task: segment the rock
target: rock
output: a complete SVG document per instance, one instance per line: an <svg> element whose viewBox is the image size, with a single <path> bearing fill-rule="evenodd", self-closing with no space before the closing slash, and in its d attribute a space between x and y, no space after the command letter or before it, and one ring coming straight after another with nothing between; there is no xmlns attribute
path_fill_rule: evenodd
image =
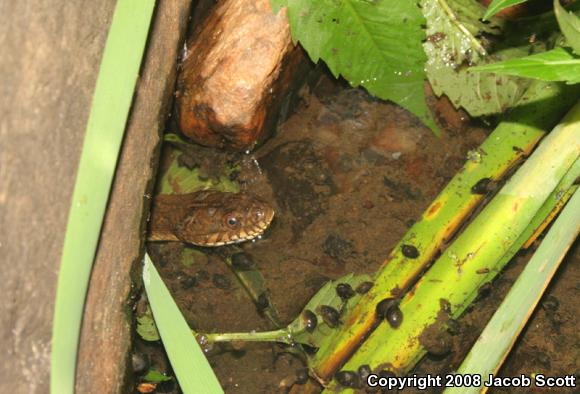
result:
<svg viewBox="0 0 580 394"><path fill-rule="evenodd" d="M188 47L187 53L178 80L177 107L179 127L184 134L199 144L235 150L248 150L266 137L267 131L272 129L275 125L282 107L287 104L288 92L296 92L306 77L307 63L302 49L292 43L285 9L281 9L277 15L273 13L268 0L228 0L220 2L212 9Z"/></svg>

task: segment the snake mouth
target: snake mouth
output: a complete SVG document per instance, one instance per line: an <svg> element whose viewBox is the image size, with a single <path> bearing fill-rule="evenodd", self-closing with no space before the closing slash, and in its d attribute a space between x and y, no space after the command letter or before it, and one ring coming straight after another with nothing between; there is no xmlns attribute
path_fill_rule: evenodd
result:
<svg viewBox="0 0 580 394"><path fill-rule="evenodd" d="M272 222L274 216L274 212L272 209L258 222L249 225L236 231L231 231L218 237L209 236L201 243L198 245L211 247L235 244L247 241L261 238L262 235Z"/></svg>

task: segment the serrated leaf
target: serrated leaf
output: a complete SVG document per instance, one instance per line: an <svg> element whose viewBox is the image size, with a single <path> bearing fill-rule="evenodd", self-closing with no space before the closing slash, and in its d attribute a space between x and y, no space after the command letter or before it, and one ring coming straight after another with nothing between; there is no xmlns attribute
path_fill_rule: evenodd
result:
<svg viewBox="0 0 580 394"><path fill-rule="evenodd" d="M425 101L424 88L425 75L424 71L425 55L422 50L421 43L425 36L422 27L424 19L414 1L386 0L379 1L351 0L338 1L330 0L271 0L272 8L287 7L293 39L300 42L314 62L323 59L335 77L342 76L354 87L361 86L377 97L393 101L416 115L434 131L438 130L431 116Z"/></svg>
<svg viewBox="0 0 580 394"><path fill-rule="evenodd" d="M483 17L484 20L487 20L498 13L504 9L511 7L511 6L526 2L528 0L494 0L488 7Z"/></svg>
<svg viewBox="0 0 580 394"><path fill-rule="evenodd" d="M580 18L571 12L566 11L560 4L558 0L554 0L554 11L559 24L560 28L566 39L567 43L573 50L577 55L580 55Z"/></svg>
<svg viewBox="0 0 580 394"><path fill-rule="evenodd" d="M491 72L501 74L506 74L549 81L565 81L570 84L580 83L580 56L573 54L568 48L555 48L553 50L519 59L515 59L497 63L479 66L471 68L470 71L487 72Z"/></svg>
<svg viewBox="0 0 580 394"><path fill-rule="evenodd" d="M426 68L428 78L437 97L445 93L457 108L462 107L472 116L479 116L496 114L515 104L527 87L529 82L512 77L468 73L465 65L477 64L490 58L488 53L476 37L484 33L488 35L496 35L502 32L502 21L494 19L489 23L480 22L484 9L476 0L423 0L421 4L427 23L427 39L424 44L424 50L428 57ZM523 55L523 50L516 48L495 52L494 58L499 59Z"/></svg>
<svg viewBox="0 0 580 394"><path fill-rule="evenodd" d="M153 316L151 310L148 305L145 311L141 316L137 316L137 325L136 330L138 334L143 340L148 341L159 341L160 339L158 331L154 321Z"/></svg>
<svg viewBox="0 0 580 394"><path fill-rule="evenodd" d="M232 181L229 177L229 173L220 177L217 183L211 179L201 179L199 168L190 169L179 165L178 158L182 153L174 149L169 153L170 157L170 166L162 173L158 182L159 194L184 194L209 189L227 192L239 192L239 185ZM235 168L227 168L228 172L233 172Z"/></svg>

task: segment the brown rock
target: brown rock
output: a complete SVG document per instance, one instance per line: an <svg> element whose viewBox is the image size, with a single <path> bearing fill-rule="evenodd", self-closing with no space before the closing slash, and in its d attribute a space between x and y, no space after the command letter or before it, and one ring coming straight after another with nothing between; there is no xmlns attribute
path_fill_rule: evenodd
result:
<svg viewBox="0 0 580 394"><path fill-rule="evenodd" d="M180 128L183 133L202 145L239 150L249 149L266 136L266 132L274 126L287 92L300 85L306 72L297 72L306 62L302 50L292 43L285 9L281 9L277 15L273 13L268 0L225 0L213 8L189 46L178 81L178 91L177 104Z"/></svg>

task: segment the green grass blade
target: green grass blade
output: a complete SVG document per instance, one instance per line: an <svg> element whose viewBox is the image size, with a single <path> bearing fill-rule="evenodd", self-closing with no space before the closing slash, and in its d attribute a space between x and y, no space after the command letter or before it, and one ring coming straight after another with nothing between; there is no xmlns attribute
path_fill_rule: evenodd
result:
<svg viewBox="0 0 580 394"><path fill-rule="evenodd" d="M566 253L580 232L580 192L576 191L554 224L499 308L496 312L459 368L458 373L463 374L480 374L485 382L489 375L497 372L535 308ZM480 387L447 388L444 394L461 393L480 393Z"/></svg>
<svg viewBox="0 0 580 394"><path fill-rule="evenodd" d="M570 84L580 83L580 56L575 54L568 48L556 48L549 51L521 58L472 67L468 70L475 72L492 72L498 74L504 74L547 81L564 81Z"/></svg>
<svg viewBox="0 0 580 394"><path fill-rule="evenodd" d="M111 185L144 50L155 0L118 0L105 47L94 94L69 215L62 255L57 290L53 328L51 364L51 394L73 394L78 343L87 288Z"/></svg>
<svg viewBox="0 0 580 394"><path fill-rule="evenodd" d="M147 294L162 341L182 390L186 394L213 394L224 393L202 350L193 336L190 328L178 308L150 259L146 253L143 271L143 280Z"/></svg>

